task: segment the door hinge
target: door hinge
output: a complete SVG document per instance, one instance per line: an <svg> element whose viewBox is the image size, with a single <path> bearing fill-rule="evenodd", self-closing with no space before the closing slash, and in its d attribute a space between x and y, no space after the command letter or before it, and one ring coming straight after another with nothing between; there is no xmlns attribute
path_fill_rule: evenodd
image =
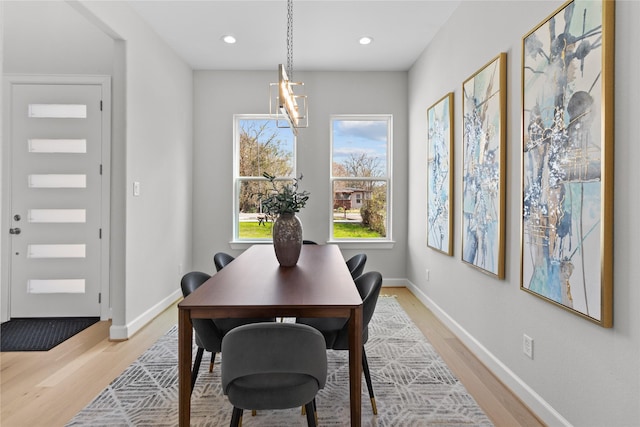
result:
<svg viewBox="0 0 640 427"><path fill-rule="evenodd" d="M99 232L99 239L102 239L102 230L100 227Z"/></svg>
<svg viewBox="0 0 640 427"><path fill-rule="evenodd" d="M99 166L99 174L102 175L103 173L103 166L101 163Z"/></svg>
<svg viewBox="0 0 640 427"><path fill-rule="evenodd" d="M100 100L100 104L99 106L101 112L103 109L103 102L104 101Z"/></svg>
<svg viewBox="0 0 640 427"><path fill-rule="evenodd" d="M98 296L98 302L100 305L101 301L101 293L99 293Z"/></svg>

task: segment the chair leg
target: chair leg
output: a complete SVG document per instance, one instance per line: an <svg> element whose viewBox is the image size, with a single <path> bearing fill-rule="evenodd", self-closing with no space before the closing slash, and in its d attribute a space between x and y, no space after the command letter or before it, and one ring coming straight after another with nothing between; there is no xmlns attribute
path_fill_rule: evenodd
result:
<svg viewBox="0 0 640 427"><path fill-rule="evenodd" d="M318 421L318 414L317 410L316 399L314 398L312 402L313 402L314 415L316 426L319 422Z"/></svg>
<svg viewBox="0 0 640 427"><path fill-rule="evenodd" d="M377 415L377 407L373 390L370 373L367 359L365 350L363 345L362 356L362 362L363 370L367 386L372 407L373 413L375 415Z"/></svg>
<svg viewBox="0 0 640 427"><path fill-rule="evenodd" d="M197 350L196 356L193 367L192 371L191 380L191 393L193 390L195 385L199 370L203 355L204 351L204 348L199 347Z"/></svg>
<svg viewBox="0 0 640 427"><path fill-rule="evenodd" d="M307 422L309 427L316 427L316 420L313 401L310 401L305 405Z"/></svg>
<svg viewBox="0 0 640 427"><path fill-rule="evenodd" d="M235 407L233 409L230 427L240 427L242 423L242 421L243 409Z"/></svg>
<svg viewBox="0 0 640 427"><path fill-rule="evenodd" d="M216 353L214 352L211 353L211 358L210 362L209 371L210 373L213 372L214 364Z"/></svg>

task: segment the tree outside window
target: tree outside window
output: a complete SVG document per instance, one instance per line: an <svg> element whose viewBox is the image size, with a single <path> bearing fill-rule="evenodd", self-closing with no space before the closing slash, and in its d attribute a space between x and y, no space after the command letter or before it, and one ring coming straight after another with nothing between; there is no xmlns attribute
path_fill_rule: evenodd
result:
<svg viewBox="0 0 640 427"><path fill-rule="evenodd" d="M235 160L234 165L234 180L235 210L236 214L234 223L235 235L235 240L271 239L271 227L273 219L261 211L261 204L258 195L265 194L270 187L268 180L262 176L265 172L278 177L280 183L284 184L291 181L295 174L295 137L290 128L278 128L274 117L266 115L235 115L234 121Z"/></svg>
<svg viewBox="0 0 640 427"><path fill-rule="evenodd" d="M392 119L391 115L374 115L370 116L335 116L331 118L332 172L331 178L333 193L332 237L337 240L342 239L377 239L390 240L391 236L389 224L389 196L391 175L390 166Z"/></svg>

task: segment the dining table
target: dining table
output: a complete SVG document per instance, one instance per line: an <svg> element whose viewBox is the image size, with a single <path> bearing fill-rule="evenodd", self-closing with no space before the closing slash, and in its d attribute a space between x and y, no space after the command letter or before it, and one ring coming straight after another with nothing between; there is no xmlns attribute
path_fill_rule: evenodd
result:
<svg viewBox="0 0 640 427"><path fill-rule="evenodd" d="M297 265L290 267L280 267L271 244L254 244L178 304L179 426L186 427L190 425L191 402L191 368L193 345L192 319L197 318L318 317L340 317L349 319L349 354L350 420L351 426L361 426L362 319L362 300L347 267L339 247L335 245L303 245Z"/></svg>

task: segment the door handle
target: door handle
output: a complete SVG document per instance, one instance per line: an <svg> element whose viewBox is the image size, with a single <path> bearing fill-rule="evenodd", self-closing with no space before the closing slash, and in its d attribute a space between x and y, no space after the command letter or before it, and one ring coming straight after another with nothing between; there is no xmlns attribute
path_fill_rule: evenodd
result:
<svg viewBox="0 0 640 427"><path fill-rule="evenodd" d="M21 233L21 229L19 228L12 228L9 230L10 234L20 235L19 234Z"/></svg>

